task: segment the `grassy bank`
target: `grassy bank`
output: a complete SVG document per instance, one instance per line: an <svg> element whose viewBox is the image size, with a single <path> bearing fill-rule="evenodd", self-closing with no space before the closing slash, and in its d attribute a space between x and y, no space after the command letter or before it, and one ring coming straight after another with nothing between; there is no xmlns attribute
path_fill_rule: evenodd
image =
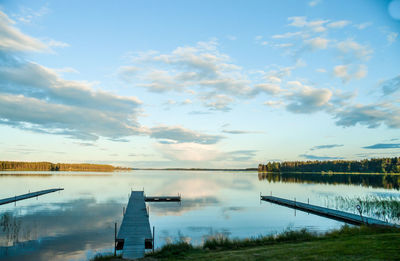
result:
<svg viewBox="0 0 400 261"><path fill-rule="evenodd" d="M147 257L165 260L190 259L195 260L280 260L284 259L295 260L375 260L400 260L400 231L396 229L361 227L362 228L344 226L342 229L322 234L312 233L306 230L294 231L286 231L278 235L261 237L246 239L230 239L225 237L219 236L208 239L202 247L195 247L184 242L180 242L165 246L153 254L148 254Z"/></svg>
<svg viewBox="0 0 400 261"><path fill-rule="evenodd" d="M217 236L210 238L204 242L203 246L199 247L195 247L185 242L177 242L173 244L167 244L154 253L148 253L143 260L400 260L400 229L365 227L351 227L345 226L340 229L323 234L318 234L310 232L306 230L292 231L291 230L275 235L244 239L231 239L221 236ZM117 260L121 258L105 257L98 257L94 260Z"/></svg>

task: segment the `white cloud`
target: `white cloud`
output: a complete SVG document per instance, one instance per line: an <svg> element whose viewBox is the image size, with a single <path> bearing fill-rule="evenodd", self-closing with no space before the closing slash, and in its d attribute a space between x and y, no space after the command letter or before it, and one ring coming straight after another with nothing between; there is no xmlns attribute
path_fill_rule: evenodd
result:
<svg viewBox="0 0 400 261"><path fill-rule="evenodd" d="M102 111L92 108L50 103L36 98L26 97L22 95L2 94L0 97L0 123L5 124L23 129L44 133L59 134L83 140L95 140L100 136L110 137L115 138L124 136L139 135L141 131L134 119L129 119L131 113L112 113L108 111Z"/></svg>
<svg viewBox="0 0 400 261"><path fill-rule="evenodd" d="M327 27L337 29L342 28L350 24L352 22L345 20L340 20L342 21L338 21L332 22L328 24L327 23Z"/></svg>
<svg viewBox="0 0 400 261"><path fill-rule="evenodd" d="M332 97L332 93L329 89L313 88L308 86L302 85L301 87L297 88L289 94L286 94L289 103L286 106L287 110L296 113L311 113L319 111L328 109L330 105L329 101L330 101Z"/></svg>
<svg viewBox="0 0 400 261"><path fill-rule="evenodd" d="M132 66L122 66L118 69L117 73L120 79L127 83L135 83L134 78L133 76L140 70L138 67Z"/></svg>
<svg viewBox="0 0 400 261"><path fill-rule="evenodd" d="M275 39L282 39L291 38L295 36L299 36L302 35L302 32L298 31L300 32L289 32L282 34L273 35L272 38Z"/></svg>
<svg viewBox="0 0 400 261"><path fill-rule="evenodd" d="M61 68L53 69L54 72L59 73L79 73L79 71L71 67L63 67L65 68Z"/></svg>
<svg viewBox="0 0 400 261"><path fill-rule="evenodd" d="M252 89L251 82L240 66L231 63L228 55L220 53L218 49L218 45L216 41L210 41L208 42L199 42L194 46L188 46L178 47L169 53L162 54L155 52L148 52L133 59L134 64L120 68L119 72L121 79L128 83L134 83L138 86L144 87L150 91L155 92L165 92L169 91L184 92L191 92L203 101L205 96L210 99L203 104L207 107L218 110L229 110L228 105L234 101L233 97L239 97L246 98L252 95ZM131 74L126 68L134 67L135 69ZM140 68L138 73L136 68Z"/></svg>
<svg viewBox="0 0 400 261"><path fill-rule="evenodd" d="M346 65L339 65L334 67L334 75L337 77L344 79L346 79L348 75L348 70Z"/></svg>
<svg viewBox="0 0 400 261"><path fill-rule="evenodd" d="M221 94L215 94L212 93L208 94L202 98L204 101L204 105L208 108L212 110L223 111L229 111L232 109L228 106L235 100L233 98L227 95Z"/></svg>
<svg viewBox="0 0 400 261"><path fill-rule="evenodd" d="M164 104L171 105L175 105L177 102L174 100L171 99L167 100L168 101Z"/></svg>
<svg viewBox="0 0 400 261"><path fill-rule="evenodd" d="M362 30L372 25L372 22L367 22L363 23L354 25L357 29Z"/></svg>
<svg viewBox="0 0 400 261"><path fill-rule="evenodd" d="M278 84L268 83L262 83L264 84L259 84L255 85L256 89L257 89L262 92L264 92L268 94L274 95L279 93L283 91L282 90Z"/></svg>
<svg viewBox="0 0 400 261"><path fill-rule="evenodd" d="M281 83L282 81L281 79L276 76L272 75L268 76L267 75L267 79L271 82L276 83Z"/></svg>
<svg viewBox="0 0 400 261"><path fill-rule="evenodd" d="M288 20L292 22L288 25L301 28L305 28L311 31L311 32L318 33L324 32L327 30L325 26L325 24L329 22L329 20L316 20L308 21L306 16L298 16L296 17L289 17Z"/></svg>
<svg viewBox="0 0 400 261"><path fill-rule="evenodd" d="M379 84L380 88L381 88L384 95L390 95L400 91L400 75L397 76L391 79L387 80L384 81Z"/></svg>
<svg viewBox="0 0 400 261"><path fill-rule="evenodd" d="M41 17L49 13L50 11L46 3L46 5L42 6L39 10L34 10L30 8L25 7L21 7L20 10L20 14L18 15L16 15L17 20L26 24L30 24L31 23L36 19Z"/></svg>
<svg viewBox="0 0 400 261"><path fill-rule="evenodd" d="M49 49L45 44L38 40L22 33L14 26L15 22L9 18L6 14L0 11L0 36L1 34L0 43L0 50L7 51L44 51Z"/></svg>
<svg viewBox="0 0 400 261"><path fill-rule="evenodd" d="M333 70L334 76L340 78L345 83L346 83L352 79L359 79L364 78L367 74L367 67L364 65L357 65L359 66L353 65L337 65L339 66L335 66Z"/></svg>
<svg viewBox="0 0 400 261"><path fill-rule="evenodd" d="M317 5L322 1L320 0L313 0L311 1L307 4L311 7L313 7Z"/></svg>
<svg viewBox="0 0 400 261"><path fill-rule="evenodd" d="M181 103L184 105L188 105L193 103L190 99L186 99Z"/></svg>
<svg viewBox="0 0 400 261"><path fill-rule="evenodd" d="M63 48L71 46L67 43L59 41L54 40L50 40L48 43L48 46L53 47L58 47Z"/></svg>
<svg viewBox="0 0 400 261"><path fill-rule="evenodd" d="M341 54L341 58L347 61L362 60L369 60L373 52L373 50L369 47L365 45L362 45L351 39L347 39L347 40L339 42L336 47Z"/></svg>
<svg viewBox="0 0 400 261"><path fill-rule="evenodd" d="M275 47L282 48L288 48L294 46L294 44L292 43L281 43L280 44L276 44L272 45Z"/></svg>
<svg viewBox="0 0 400 261"><path fill-rule="evenodd" d="M206 161L210 162L214 162L218 161L220 163L220 167L227 162L233 163L242 162L248 162L253 159L256 154L256 150L244 150L230 151L224 152L220 150L214 145L209 145L193 143L165 144L161 144L159 143L155 145L156 150L160 152L165 158L176 162L177 161L182 163L187 162L193 162L191 163Z"/></svg>
<svg viewBox="0 0 400 261"><path fill-rule="evenodd" d="M316 72L322 73L326 73L327 72L326 69L322 68L318 68L317 70L316 68Z"/></svg>
<svg viewBox="0 0 400 261"><path fill-rule="evenodd" d="M180 78L184 78L192 76L184 73L177 75L173 75L170 71L164 70L155 70L155 69L148 72L146 76L146 82L137 85L144 87L153 92L181 91L185 89L184 81L180 81L179 77ZM122 77L122 79L130 78L130 82L134 82L134 78L131 77L134 76L138 73L132 74L125 72L125 77Z"/></svg>
<svg viewBox="0 0 400 261"><path fill-rule="evenodd" d="M211 145L200 144L194 143L189 143L167 144L161 144L159 143L155 145L157 150L157 151L161 152L164 157L171 160L176 161L213 161L221 158L221 153L215 146Z"/></svg>
<svg viewBox="0 0 400 261"><path fill-rule="evenodd" d="M288 20L292 22L289 25L297 27L303 27L307 25L308 24L306 20L306 17L302 16L300 17L289 17Z"/></svg>
<svg viewBox="0 0 400 261"><path fill-rule="evenodd" d="M167 144L186 143L209 144L214 144L220 141L224 137L217 135L209 135L197 132L184 128L180 126L157 126L159 127L154 127L149 130L149 134L151 138L159 139L160 143Z"/></svg>
<svg viewBox="0 0 400 261"><path fill-rule="evenodd" d="M396 32L391 32L387 34L387 40L389 44L389 45L393 44L396 40L399 34Z"/></svg>
<svg viewBox="0 0 400 261"><path fill-rule="evenodd" d="M14 22L8 18L6 14L0 11L0 33L2 37L0 41L0 111L1 124L5 124L22 129L45 133L59 134L76 138L94 140L101 136L112 138L120 138L126 136L142 134L142 130L137 121L141 101L135 97L124 97L100 90L94 90L94 83L66 80L59 75L60 72L72 72L69 68L55 70L24 59L20 52L35 52L45 50L49 47L36 39L22 33L13 26Z"/></svg>
<svg viewBox="0 0 400 261"><path fill-rule="evenodd" d="M305 40L305 44L312 50L322 49L326 49L328 45L329 40L324 38L318 37L314 38L308 40Z"/></svg>
<svg viewBox="0 0 400 261"><path fill-rule="evenodd" d="M281 101L265 101L264 104L265 105L269 107L278 108L283 106L285 104Z"/></svg>
<svg viewBox="0 0 400 261"><path fill-rule="evenodd" d="M336 124L345 127L354 126L358 124L367 126L369 128L376 128L383 124L384 124L390 128L400 128L400 109L397 107L393 107L393 105L381 104L374 104L364 105L358 104L351 106L347 107L339 111L336 115L337 120Z"/></svg>
<svg viewBox="0 0 400 261"><path fill-rule="evenodd" d="M296 88L302 88L303 86L303 84L299 81L289 81L287 82L287 86L289 86L291 88L295 87Z"/></svg>
<svg viewBox="0 0 400 261"><path fill-rule="evenodd" d="M124 97L101 91L94 91L92 87L93 83L64 80L53 70L35 63L29 62L21 63L11 62L0 67L0 91L13 94L20 94L46 100L50 102L92 108L96 108L100 110L105 110L116 111L125 110L129 111L139 105L141 101L135 97Z"/></svg>

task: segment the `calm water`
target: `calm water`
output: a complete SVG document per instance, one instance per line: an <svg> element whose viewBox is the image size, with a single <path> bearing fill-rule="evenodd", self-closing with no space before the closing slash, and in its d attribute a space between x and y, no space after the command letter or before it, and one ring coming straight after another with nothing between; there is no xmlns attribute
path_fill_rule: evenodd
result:
<svg viewBox="0 0 400 261"><path fill-rule="evenodd" d="M86 260L99 252L111 252L114 238L114 222L121 223L123 207L127 204L130 191L144 189L147 195L182 195L182 203L147 203L150 207L150 225L155 226L156 236L155 241L156 247L182 238L194 244L200 244L208 235L222 234L240 238L262 235L279 232L289 228L295 229L305 227L314 231L324 231L341 227L343 223L259 201L260 192L265 195L273 195L305 202L309 199L311 204L334 207L338 197L350 199L360 197L378 196L382 198L400 199L398 178L369 175L358 176L354 175L331 176L327 175L312 176L290 175L268 175L249 172L200 172L144 171L114 173L48 172L33 173L25 172L18 175L9 175L3 172L0 176L0 199L33 191L61 187L66 190L35 198L0 206L0 260ZM351 206L346 205L346 211L354 211Z"/></svg>

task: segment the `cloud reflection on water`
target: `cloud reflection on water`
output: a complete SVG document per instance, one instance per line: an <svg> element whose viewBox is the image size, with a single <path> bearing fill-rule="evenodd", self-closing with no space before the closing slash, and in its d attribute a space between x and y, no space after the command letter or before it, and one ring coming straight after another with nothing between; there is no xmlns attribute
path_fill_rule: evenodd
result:
<svg viewBox="0 0 400 261"><path fill-rule="evenodd" d="M7 260L69 260L82 257L88 251L94 251L112 247L114 228L114 223L121 218L118 214L121 214L122 205L115 202L110 202L102 204L98 204L93 198L88 199L76 200L63 203L51 204L51 211L47 210L38 211L32 210L28 210L26 215L19 215L15 212L0 213L3 222L0 225L0 258Z"/></svg>

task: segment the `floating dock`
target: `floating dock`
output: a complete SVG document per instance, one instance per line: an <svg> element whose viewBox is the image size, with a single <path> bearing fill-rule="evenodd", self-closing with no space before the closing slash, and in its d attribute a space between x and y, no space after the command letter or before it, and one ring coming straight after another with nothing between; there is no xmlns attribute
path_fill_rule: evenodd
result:
<svg viewBox="0 0 400 261"><path fill-rule="evenodd" d="M281 205L288 207L306 212L340 221L355 225L372 225L381 226L400 227L399 225L393 224L383 221L346 212L332 209L295 201L272 196L261 196L261 200Z"/></svg>
<svg viewBox="0 0 400 261"><path fill-rule="evenodd" d="M56 189L40 190L42 191L33 192L25 194L12 197L3 199L0 199L0 205L12 203L18 201L36 197L46 194L62 190L65 190L62 188L54 188Z"/></svg>
<svg viewBox="0 0 400 261"><path fill-rule="evenodd" d="M118 234L116 238L116 250L122 250L122 258L133 259L142 258L145 253L145 249L152 249L154 244L154 239L151 230L149 220L149 214L145 202L178 202L181 200L180 196L176 197L146 197L143 191L132 191Z"/></svg>
<svg viewBox="0 0 400 261"><path fill-rule="evenodd" d="M181 201L181 197L179 196L159 196L161 197L153 196L149 196L151 197L146 196L145 199L146 202L179 202Z"/></svg>

